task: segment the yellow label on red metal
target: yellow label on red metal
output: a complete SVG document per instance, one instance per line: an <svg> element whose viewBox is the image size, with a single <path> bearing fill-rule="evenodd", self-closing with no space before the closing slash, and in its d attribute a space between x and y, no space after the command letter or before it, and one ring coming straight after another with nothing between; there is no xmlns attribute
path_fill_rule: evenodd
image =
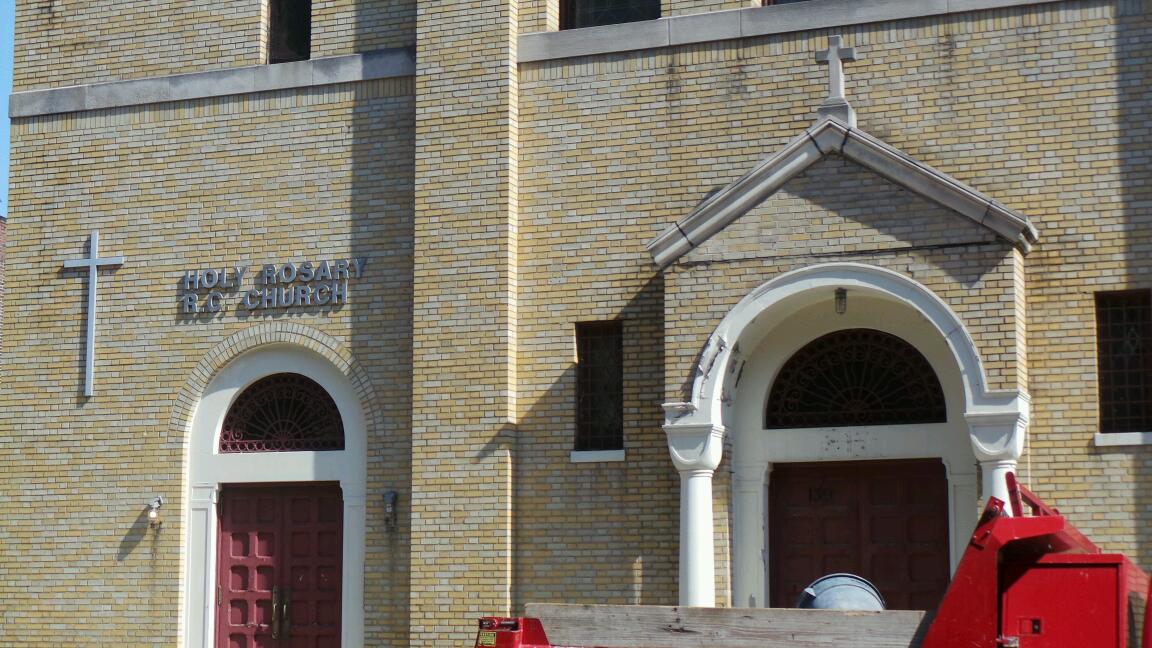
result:
<svg viewBox="0 0 1152 648"><path fill-rule="evenodd" d="M476 644L477 646L492 647L496 646L496 633L489 631L482 631L479 632Z"/></svg>

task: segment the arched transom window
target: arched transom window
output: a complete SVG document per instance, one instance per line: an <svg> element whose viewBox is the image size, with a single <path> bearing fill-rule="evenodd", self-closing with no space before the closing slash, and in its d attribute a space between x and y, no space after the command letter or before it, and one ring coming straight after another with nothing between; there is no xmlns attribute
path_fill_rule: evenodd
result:
<svg viewBox="0 0 1152 648"><path fill-rule="evenodd" d="M872 329L846 329L822 336L803 347L785 363L772 386L765 414L765 429L911 424L945 422L946 418L945 402L939 380L926 358L913 346L896 336Z"/></svg>
<svg viewBox="0 0 1152 648"><path fill-rule="evenodd" d="M257 381L242 392L226 415L220 437L219 452L225 453L344 450L344 429L338 409L333 399L318 383L304 376L293 373L281 373L268 376Z"/></svg>

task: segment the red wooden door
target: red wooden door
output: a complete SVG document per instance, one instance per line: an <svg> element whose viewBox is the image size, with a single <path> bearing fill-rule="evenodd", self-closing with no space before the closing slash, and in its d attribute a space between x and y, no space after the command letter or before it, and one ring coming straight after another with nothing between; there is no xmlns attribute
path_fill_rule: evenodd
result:
<svg viewBox="0 0 1152 648"><path fill-rule="evenodd" d="M869 461L834 463L775 464L770 478L769 527L770 606L793 607L806 584L829 573L846 572L865 577L879 589L890 609L934 609L947 588L950 570L949 559L947 480L943 464L937 460L915 460L907 461Z"/></svg>
<svg viewBox="0 0 1152 648"><path fill-rule="evenodd" d="M319 484L303 486L225 486L221 492L219 506L216 648L337 648L340 644L342 545L342 496L338 485Z"/></svg>

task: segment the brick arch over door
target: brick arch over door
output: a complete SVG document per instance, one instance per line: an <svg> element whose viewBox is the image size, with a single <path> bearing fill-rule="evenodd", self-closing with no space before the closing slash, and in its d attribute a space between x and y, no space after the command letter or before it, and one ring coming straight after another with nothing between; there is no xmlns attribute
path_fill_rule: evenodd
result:
<svg viewBox="0 0 1152 648"><path fill-rule="evenodd" d="M220 342L201 358L176 396L168 427L170 438L182 443L186 443L197 403L211 379L228 363L247 352L258 348L284 344L308 350L318 354L342 372L352 384L362 406L369 432L382 430L382 417L367 373L353 357L350 351L335 338L316 329L298 324L274 321L263 323L240 330Z"/></svg>

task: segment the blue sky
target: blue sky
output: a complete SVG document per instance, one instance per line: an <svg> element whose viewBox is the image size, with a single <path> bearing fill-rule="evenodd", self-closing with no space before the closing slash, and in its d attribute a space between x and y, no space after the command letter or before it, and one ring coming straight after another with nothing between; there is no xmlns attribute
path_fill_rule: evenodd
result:
<svg viewBox="0 0 1152 648"><path fill-rule="evenodd" d="M9 147L10 134L8 114L8 100L11 89L12 80L14 13L14 0L0 0L0 113L2 117L0 121L0 215L7 215L8 209Z"/></svg>

